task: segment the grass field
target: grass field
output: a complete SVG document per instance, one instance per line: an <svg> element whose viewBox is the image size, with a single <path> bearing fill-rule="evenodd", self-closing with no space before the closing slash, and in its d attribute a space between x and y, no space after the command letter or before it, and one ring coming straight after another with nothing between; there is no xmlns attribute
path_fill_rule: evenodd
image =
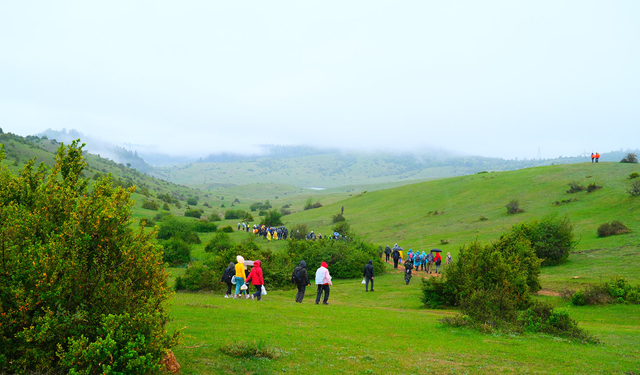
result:
<svg viewBox="0 0 640 375"><path fill-rule="evenodd" d="M294 303L295 291L270 291L262 302L225 299L218 293L177 293L170 306L174 329L183 329L185 341L174 350L185 374L230 373L253 374L285 373L388 374L432 373L457 374L513 373L542 374L640 374L640 305L619 305L576 307L559 297L542 295L535 297L567 309L580 326L600 338L604 344L582 344L544 335L483 334L467 329L440 326L438 319L456 310L429 310L421 307L419 278L406 287L399 273L391 272L376 278L376 292L366 294L359 280L335 280L329 306L314 305L315 285L309 287L304 304ZM578 289L582 284L607 280L614 275L622 275L635 284L640 283L639 200L626 193L627 176L638 169L637 165L602 163L552 166L510 172L492 173L433 181L391 189L357 194L345 200L285 217L288 224L306 223L318 233L331 231L331 217L342 206L355 231L376 244L399 243L407 249L421 250L439 247L456 255L460 246L477 238L486 241L494 240L514 224L553 212L568 216L574 224L578 245L566 264L541 269L541 282L544 290ZM281 350L283 355L276 359L231 357L220 350L236 342L254 343ZM633 230L629 234L600 238L595 233L599 224L616 219L620 220ZM592 193L567 194L568 183L574 181L587 184L593 181L604 187ZM524 214L508 215L504 206L511 199L520 199ZM285 243L258 240L257 244L279 251ZM192 256L201 259L208 257L199 244ZM557 206L552 202L568 198L579 200ZM246 234L235 232L232 237L239 242ZM185 269L169 269L174 278ZM450 245L439 245L439 239L450 239ZM440 215L428 214L436 210L444 212ZM480 221L479 216L485 216L490 220Z"/></svg>

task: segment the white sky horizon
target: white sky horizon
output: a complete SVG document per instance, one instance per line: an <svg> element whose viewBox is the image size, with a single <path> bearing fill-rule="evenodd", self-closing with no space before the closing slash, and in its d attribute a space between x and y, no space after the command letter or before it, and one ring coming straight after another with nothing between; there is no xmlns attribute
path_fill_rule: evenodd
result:
<svg viewBox="0 0 640 375"><path fill-rule="evenodd" d="M267 3L204 1L181 3L158 1L92 3L77 1L60 1L53 3L6 2L0 8L0 129L22 135L37 134L48 128L77 130L115 144L129 143L157 147L162 153L200 155L223 152L245 152L260 144L298 144L354 150L411 150L432 147L473 155L512 159L551 158L639 147L640 131L640 42L639 3L635 1L595 2L580 1L521 3L502 1L440 3L419 1L398 2L380 1L276 1Z"/></svg>

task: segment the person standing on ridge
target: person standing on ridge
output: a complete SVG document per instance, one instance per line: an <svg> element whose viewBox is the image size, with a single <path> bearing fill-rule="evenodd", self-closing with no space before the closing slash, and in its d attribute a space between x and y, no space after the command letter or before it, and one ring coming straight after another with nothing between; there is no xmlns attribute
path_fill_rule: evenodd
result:
<svg viewBox="0 0 640 375"><path fill-rule="evenodd" d="M365 265L364 269L364 273L363 275L365 279L365 291L368 292L369 281L371 284L371 289L372 293L374 290L374 270L373 261L369 260L367 265Z"/></svg>
<svg viewBox="0 0 640 375"><path fill-rule="evenodd" d="M328 270L328 265L326 262L322 262L320 267L316 272L315 282L317 285L317 295L316 299L315 304L319 304L319 302L323 292L324 292L324 296L323 305L329 305L328 301L330 290L330 286L332 286L331 277Z"/></svg>
<svg viewBox="0 0 640 375"><path fill-rule="evenodd" d="M600 156L601 155L597 152L596 151L595 158L595 162L598 163Z"/></svg>
<svg viewBox="0 0 640 375"><path fill-rule="evenodd" d="M595 155L592 151L591 156L592 163L594 163Z"/></svg>

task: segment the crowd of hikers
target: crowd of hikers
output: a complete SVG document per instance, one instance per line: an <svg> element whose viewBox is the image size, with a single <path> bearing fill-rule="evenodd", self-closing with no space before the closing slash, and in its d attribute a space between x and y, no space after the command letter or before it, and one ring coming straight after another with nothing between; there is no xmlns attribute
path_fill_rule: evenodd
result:
<svg viewBox="0 0 640 375"><path fill-rule="evenodd" d="M249 298L259 301L267 294L264 284L263 273L260 260L246 261L241 255L236 256L237 264L231 262L224 271L221 282L227 284L227 289L224 297L236 299ZM442 260L439 249L432 249L429 253L409 250L406 255L404 263L404 280L407 286L412 278L412 273L422 270L426 273L440 274ZM332 284L328 263L322 262L315 274L315 283L317 287L317 291L315 303L319 304L322 299L323 305L327 305ZM295 302L302 303L306 291L306 287L311 285L306 263L303 259L295 268L290 279L297 287ZM375 272L372 259L364 266L362 284L365 284L365 292L374 291L374 280ZM402 263L404 253L402 248L395 244L393 248L386 246L384 253L388 263L391 256L394 262L394 269L398 269L398 262ZM448 252L444 264L449 265L452 261L452 255ZM249 284L253 285L255 289L254 294L249 294ZM245 274L249 266L251 268L249 274ZM232 289L235 284L235 293Z"/></svg>
<svg viewBox="0 0 640 375"><path fill-rule="evenodd" d="M324 236L320 233L319 232L317 236L314 232L315 231L310 231L306 236L307 241L308 240L322 240L324 237L325 239L342 240L348 241L351 239L347 236L341 235L341 234L337 232L333 232L333 234Z"/></svg>
<svg viewBox="0 0 640 375"><path fill-rule="evenodd" d="M289 236L289 232L287 228L283 226L275 227L255 224L252 229L254 234L256 238L261 237L269 241L274 240L286 240ZM240 231L241 225L244 231L244 223L238 224L238 228ZM249 231L249 226L247 223L247 231Z"/></svg>

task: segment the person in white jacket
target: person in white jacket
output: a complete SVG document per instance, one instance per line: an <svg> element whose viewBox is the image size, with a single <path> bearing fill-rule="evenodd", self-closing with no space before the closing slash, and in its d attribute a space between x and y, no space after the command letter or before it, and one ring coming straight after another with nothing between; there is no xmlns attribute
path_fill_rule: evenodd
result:
<svg viewBox="0 0 640 375"><path fill-rule="evenodd" d="M328 306L328 301L330 290L330 286L332 286L331 277L328 270L328 265L326 262L322 262L320 267L316 272L315 282L317 286L317 291L316 304L318 304L324 290L324 295L323 304Z"/></svg>

